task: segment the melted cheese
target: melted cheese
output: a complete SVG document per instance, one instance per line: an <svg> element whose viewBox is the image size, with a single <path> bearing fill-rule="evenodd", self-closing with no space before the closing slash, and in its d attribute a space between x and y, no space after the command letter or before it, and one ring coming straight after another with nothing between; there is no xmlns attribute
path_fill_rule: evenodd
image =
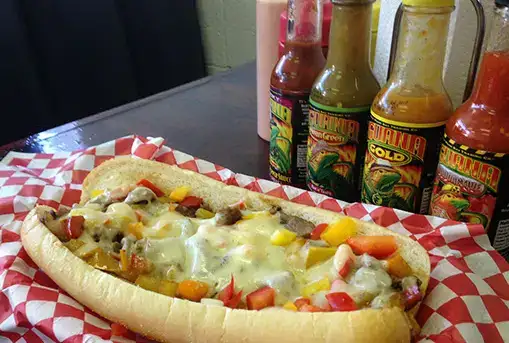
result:
<svg viewBox="0 0 509 343"><path fill-rule="evenodd" d="M103 228L109 218L109 216L97 210L90 208L82 207L84 208L74 208L70 211L69 216L83 216L85 219L84 225L85 229L91 230Z"/></svg>
<svg viewBox="0 0 509 343"><path fill-rule="evenodd" d="M261 212L243 211L243 219L230 226L217 226L215 218L207 219L188 218L175 211L169 211L168 204L155 202L148 205L138 206L143 212L143 239L133 244L128 249L130 254L133 246L137 246L136 254L142 254L154 263L156 274L178 282L188 279L198 280L207 283L210 287L210 298L226 287L234 275L236 289L242 289L244 297L251 292L267 285L276 290L276 304L281 305L288 301L300 297L301 288L305 285L327 278L332 282L338 278L333 257L306 270L304 261L309 246L323 244L318 241L310 241L297 251L288 252L286 247L271 245L270 240L273 231L284 228L278 218L265 211ZM82 237L86 242L93 243L92 236L102 226L101 235L107 242L100 241L99 245L111 252L111 240L120 230L127 235L126 223L138 222L135 210L126 203L111 204L105 213L91 208L79 208L71 210L71 215L83 215L86 220L85 225L86 231ZM332 291L345 291L361 303L368 296L379 294L390 288L392 280L383 268L374 268L363 266L369 262L366 257L360 257L357 261L348 283L336 283ZM312 302L323 303L326 292L320 292ZM135 236L129 236L133 243Z"/></svg>

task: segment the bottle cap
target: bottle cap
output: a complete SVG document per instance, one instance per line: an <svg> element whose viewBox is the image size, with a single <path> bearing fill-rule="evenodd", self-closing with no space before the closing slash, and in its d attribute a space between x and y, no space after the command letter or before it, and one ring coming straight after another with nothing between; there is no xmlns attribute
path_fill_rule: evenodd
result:
<svg viewBox="0 0 509 343"><path fill-rule="evenodd" d="M375 2L373 6L372 23L372 32L378 32L379 21L380 17L381 3L379 0Z"/></svg>
<svg viewBox="0 0 509 343"><path fill-rule="evenodd" d="M455 1L453 0L403 0L403 4L406 6L419 7L454 7L455 5Z"/></svg>
<svg viewBox="0 0 509 343"><path fill-rule="evenodd" d="M323 8L322 31L322 47L328 47L329 43L330 30L332 14L332 10L333 4L329 1L325 1L323 4ZM280 16L280 21L279 40L280 44L283 43L283 48L286 41L288 15L287 10L284 10Z"/></svg>

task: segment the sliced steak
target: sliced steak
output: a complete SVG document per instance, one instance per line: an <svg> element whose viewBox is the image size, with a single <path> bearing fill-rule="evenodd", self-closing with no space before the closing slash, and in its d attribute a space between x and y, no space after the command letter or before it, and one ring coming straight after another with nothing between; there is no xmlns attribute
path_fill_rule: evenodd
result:
<svg viewBox="0 0 509 343"><path fill-rule="evenodd" d="M308 221L298 217L290 215L284 214L286 213L280 211L279 216L282 224L284 224L287 229L297 234L298 236L303 237L310 235L313 230L314 230L315 226L314 224Z"/></svg>
<svg viewBox="0 0 509 343"><path fill-rule="evenodd" d="M183 215L187 217L195 218L197 209L196 208L192 208L180 205L178 205L175 210Z"/></svg>
<svg viewBox="0 0 509 343"><path fill-rule="evenodd" d="M237 207L230 207L223 210L221 210L217 212L215 217L216 219L216 223L219 225L232 225L234 224L241 219L242 219L242 214L239 208Z"/></svg>

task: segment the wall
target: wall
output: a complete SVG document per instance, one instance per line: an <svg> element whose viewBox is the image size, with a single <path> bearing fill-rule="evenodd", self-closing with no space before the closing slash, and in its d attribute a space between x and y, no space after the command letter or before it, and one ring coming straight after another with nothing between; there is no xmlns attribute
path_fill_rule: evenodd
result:
<svg viewBox="0 0 509 343"><path fill-rule="evenodd" d="M451 20L450 34L444 78L446 87L456 107L461 104L467 76L476 30L476 17L475 12L470 0L456 0L456 8ZM397 8L401 2L400 0L383 0L382 6L377 47L375 68L375 73L379 81L383 83L387 76L387 70L394 18ZM481 0L484 6L489 25L493 10L493 0Z"/></svg>
<svg viewBox="0 0 509 343"><path fill-rule="evenodd" d="M198 6L203 35L207 65L210 73L226 70L255 59L256 53L255 18L256 0L198 0ZM457 7L452 16L447 58L444 77L446 86L456 106L461 103L470 61L476 28L476 16L470 0L456 0ZM375 73L381 83L385 83L392 35L393 21L396 10L402 0L382 0L382 5L376 55ZM489 24L493 7L493 0L481 0L485 8Z"/></svg>
<svg viewBox="0 0 509 343"><path fill-rule="evenodd" d="M206 58L206 62L208 69L211 74L229 69L255 59L256 51L255 12L256 8L256 0L198 0L198 10L202 32Z"/></svg>

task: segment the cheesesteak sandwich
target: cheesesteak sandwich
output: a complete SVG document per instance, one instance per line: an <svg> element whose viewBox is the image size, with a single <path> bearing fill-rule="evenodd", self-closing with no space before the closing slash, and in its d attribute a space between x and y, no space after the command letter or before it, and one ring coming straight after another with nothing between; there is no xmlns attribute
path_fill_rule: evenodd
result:
<svg viewBox="0 0 509 343"><path fill-rule="evenodd" d="M77 300L107 319L154 339L166 342L409 342L418 329L414 316L425 293L429 278L430 266L428 254L418 243L378 226L324 210L297 204L222 183L196 173L153 161L128 158L118 158L105 162L91 172L84 181L81 201L70 209L55 210L44 206L35 207L24 221L21 234L23 245L31 258L63 289Z"/></svg>

